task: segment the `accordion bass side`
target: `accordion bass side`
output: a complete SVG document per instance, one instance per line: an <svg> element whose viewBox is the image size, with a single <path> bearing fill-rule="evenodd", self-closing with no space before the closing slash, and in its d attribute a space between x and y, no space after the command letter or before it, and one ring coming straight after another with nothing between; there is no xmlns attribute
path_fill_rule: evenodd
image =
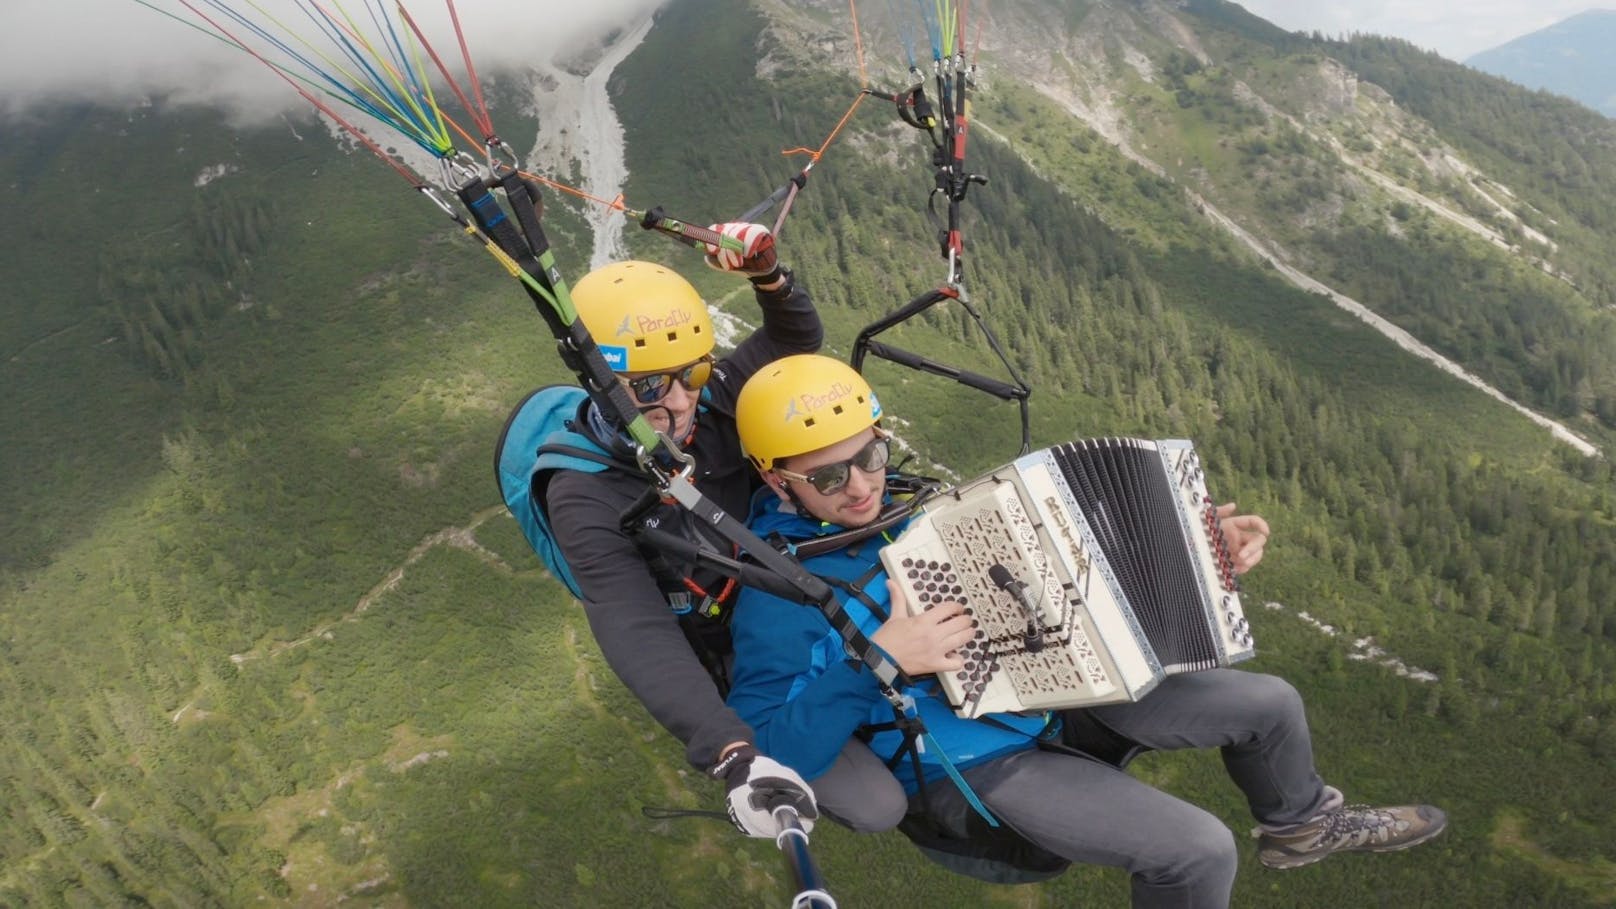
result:
<svg viewBox="0 0 1616 909"><path fill-rule="evenodd" d="M1255 654L1227 547L1193 447L1188 441L1109 438L1067 443L1036 452L932 499L880 554L889 576L903 588L912 614L951 600L964 604L978 622L977 637L960 651L964 669L938 674L944 693L959 715L1065 708L1139 700L1169 674L1230 665Z"/></svg>

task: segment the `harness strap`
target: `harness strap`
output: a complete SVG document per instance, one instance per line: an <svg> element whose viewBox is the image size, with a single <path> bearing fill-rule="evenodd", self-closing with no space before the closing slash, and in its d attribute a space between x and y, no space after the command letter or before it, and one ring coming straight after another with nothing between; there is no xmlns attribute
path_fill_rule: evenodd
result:
<svg viewBox="0 0 1616 909"><path fill-rule="evenodd" d="M934 144L938 142L934 132L937 123L935 113L925 93L922 83L916 85L907 93L897 93L892 96L900 118L909 125L932 134Z"/></svg>
<svg viewBox="0 0 1616 909"><path fill-rule="evenodd" d="M885 532L910 517L924 500L918 499L895 502L885 507L879 515L869 524L837 533L818 537L792 544L792 551L798 558L803 559L838 550Z"/></svg>
<svg viewBox="0 0 1616 909"><path fill-rule="evenodd" d="M993 828L999 827L999 822L982 802L948 757L946 753L936 742L931 733L923 731L921 735L924 741L930 742L942 767L972 808ZM922 776L920 785L924 786L924 780Z"/></svg>
<svg viewBox="0 0 1616 909"><path fill-rule="evenodd" d="M545 443L537 450L541 453L553 453L588 461L632 473L640 474L640 472L605 453L562 443Z"/></svg>
<svg viewBox="0 0 1616 909"><path fill-rule="evenodd" d="M877 574L881 572L882 566L878 563L857 580L851 581L839 578L829 577L824 579L826 583L835 588L843 591L866 607L876 618L884 622L889 616L889 612L878 605L864 590L864 586ZM872 641L871 646L875 646Z"/></svg>
<svg viewBox="0 0 1616 909"><path fill-rule="evenodd" d="M997 828L1000 824L982 802L925 725L911 699L900 695L884 685L882 689L892 703L895 717L893 723L870 727L872 731L894 729L902 731L904 737L898 749L886 764L892 770L907 756L914 772L923 811L929 815L931 810L926 779L921 762L921 754L929 747L942 768L972 808L992 827ZM851 582L837 578L826 578L826 582L854 597L880 620L885 621L891 614L882 608L864 591L864 587L885 569L877 561L859 579Z"/></svg>

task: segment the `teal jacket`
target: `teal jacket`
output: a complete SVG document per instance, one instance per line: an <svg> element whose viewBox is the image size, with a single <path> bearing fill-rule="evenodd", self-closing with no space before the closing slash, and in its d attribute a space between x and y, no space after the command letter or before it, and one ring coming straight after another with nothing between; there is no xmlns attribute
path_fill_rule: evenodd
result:
<svg viewBox="0 0 1616 909"><path fill-rule="evenodd" d="M842 639L820 611L747 587L736 604L731 627L736 652L728 703L755 731L758 748L811 780L827 771L846 742L862 726L892 722L895 713L871 671L847 655ZM1044 718L993 713L993 723L957 717L941 695L935 678L927 675L902 692L954 767L961 770L1010 753L1035 747L1035 738L1046 725ZM874 633L885 619L890 602L878 553L887 540L879 536L804 560L803 565L817 576L861 583L865 594L877 605L878 615L845 591L836 591L866 637ZM765 488L754 498L749 526L763 538L775 533L793 543L845 529L800 516ZM878 756L889 760L901 746L902 734L894 730L877 733L869 744ZM946 772L934 749L922 752L922 770L928 783L944 778ZM893 771L911 794L918 788L910 758L905 757ZM902 524L887 533L896 536Z"/></svg>

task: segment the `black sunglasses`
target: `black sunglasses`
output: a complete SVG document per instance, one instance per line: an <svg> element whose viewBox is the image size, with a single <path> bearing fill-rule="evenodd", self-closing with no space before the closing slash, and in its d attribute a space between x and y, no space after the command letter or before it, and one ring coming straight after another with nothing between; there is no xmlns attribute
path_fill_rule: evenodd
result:
<svg viewBox="0 0 1616 909"><path fill-rule="evenodd" d="M697 392L710 380L712 371L712 359L704 358L679 369L668 372L623 379L636 403L640 405L647 405L657 403L667 396L676 380L692 393Z"/></svg>
<svg viewBox="0 0 1616 909"><path fill-rule="evenodd" d="M874 473L886 467L890 460L890 445L887 437L879 434L847 460L819 466L806 474L795 473L779 467L773 468L776 474L786 479L810 483L821 495L831 495L843 489L851 479L851 470L855 467L867 473Z"/></svg>

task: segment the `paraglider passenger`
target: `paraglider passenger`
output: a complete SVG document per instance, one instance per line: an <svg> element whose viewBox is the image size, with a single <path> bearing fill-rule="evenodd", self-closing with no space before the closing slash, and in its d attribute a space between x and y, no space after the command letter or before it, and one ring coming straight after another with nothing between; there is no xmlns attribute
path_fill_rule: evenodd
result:
<svg viewBox="0 0 1616 909"><path fill-rule="evenodd" d="M1427 841L1445 829L1445 814L1432 806L1352 807L1317 774L1303 705L1294 687L1274 676L1229 668L1170 675L1140 701L1043 716L993 714L987 721L958 718L929 679L906 691L936 743L919 756L933 814L956 823L970 810L965 789L950 782L941 762L945 754L985 809L1033 844L1069 861L1122 867L1130 873L1134 906L1227 907L1237 867L1235 838L1217 817L1101 761L1037 746L1041 734L1061 741L1051 724L1096 721L1118 738L1152 749L1217 748L1257 822L1258 857L1267 867L1291 869L1339 851L1393 851ZM750 524L757 534L799 542L868 524L887 502L889 446L877 397L862 376L838 360L809 355L783 359L759 371L739 394L737 417L743 447L769 487L755 498ZM892 722L894 713L871 670L849 655L822 613L749 588L739 598L732 624L737 656L729 702L756 731L758 748L812 781L832 765L844 744L864 727ZM809 558L803 564L817 575L860 584L866 599L839 593L863 631L913 679L961 666L956 650L973 636L972 620L958 603L945 602L912 618L883 572L878 552L903 527ZM1232 504L1220 511L1237 570L1246 571L1261 559L1269 527L1259 516L1234 516ZM870 739L873 750L886 759L896 751L901 733L883 730ZM920 785L907 759L894 768L910 794Z"/></svg>

